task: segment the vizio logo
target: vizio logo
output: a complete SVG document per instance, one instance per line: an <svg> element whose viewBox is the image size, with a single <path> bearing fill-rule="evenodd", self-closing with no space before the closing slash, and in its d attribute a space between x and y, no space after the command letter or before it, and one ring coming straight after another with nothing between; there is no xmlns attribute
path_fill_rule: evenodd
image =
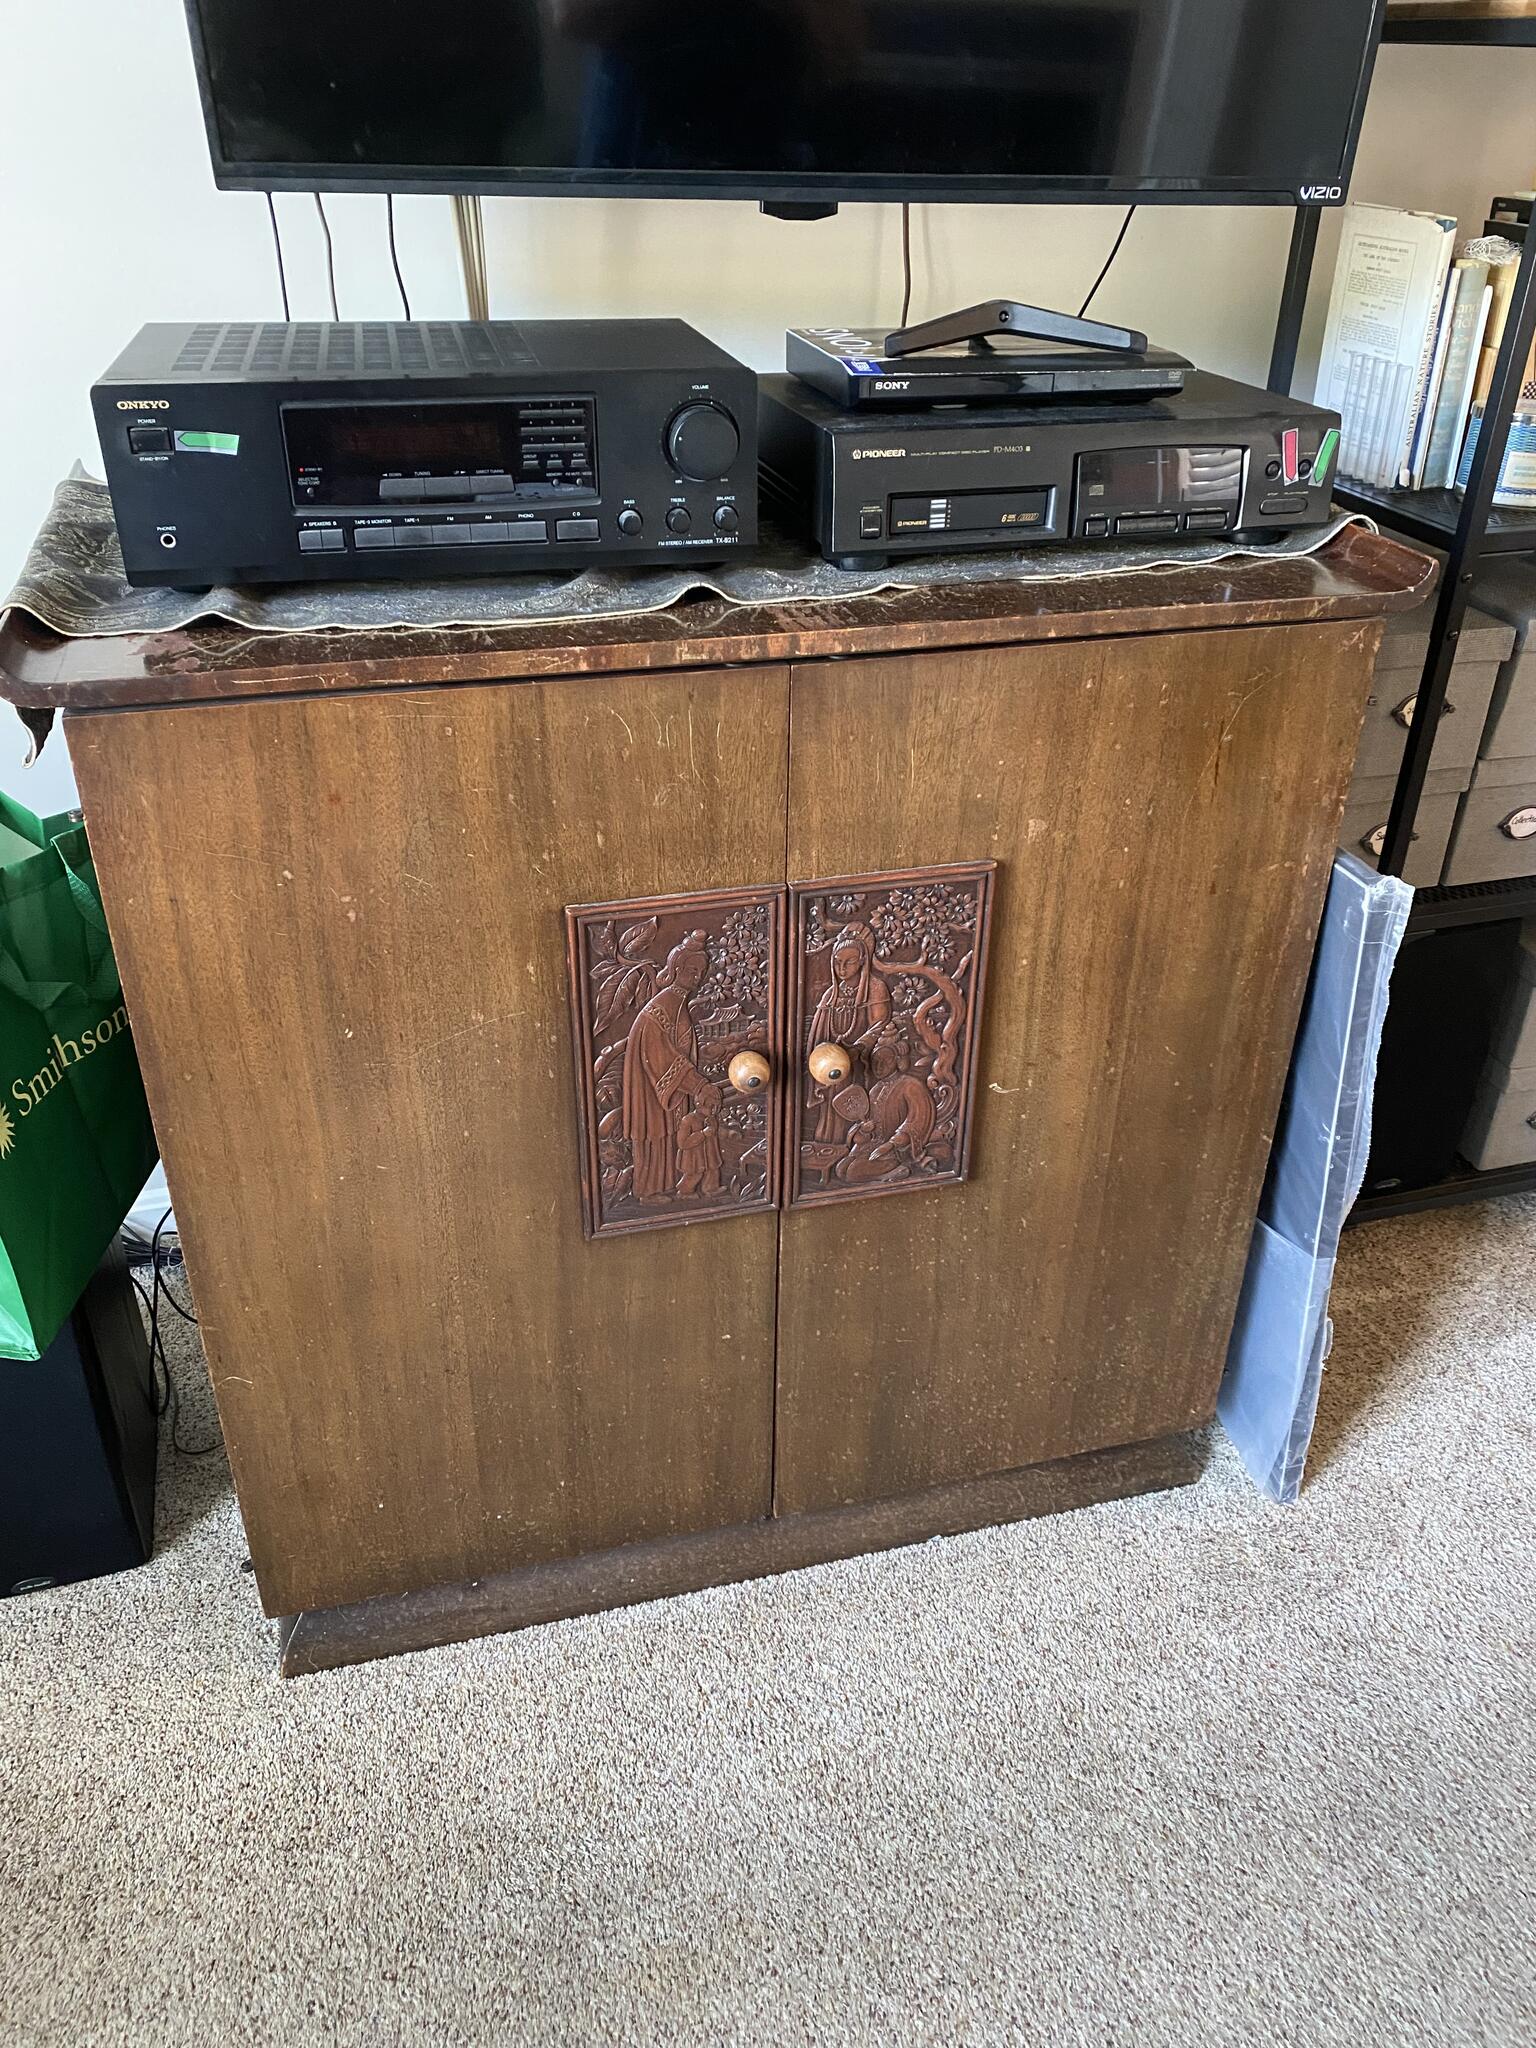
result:
<svg viewBox="0 0 1536 2048"><path fill-rule="evenodd" d="M1301 202L1307 204L1326 203L1343 200L1343 188L1339 185L1305 185L1300 188L1299 198Z"/></svg>

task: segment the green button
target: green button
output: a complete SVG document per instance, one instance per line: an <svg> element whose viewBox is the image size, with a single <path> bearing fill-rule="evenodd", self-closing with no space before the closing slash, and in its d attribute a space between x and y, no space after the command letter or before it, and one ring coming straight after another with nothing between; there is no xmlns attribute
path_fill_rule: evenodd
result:
<svg viewBox="0 0 1536 2048"><path fill-rule="evenodd" d="M236 434L222 432L177 430L174 435L175 448L182 452L204 452L233 456L238 454L240 437Z"/></svg>

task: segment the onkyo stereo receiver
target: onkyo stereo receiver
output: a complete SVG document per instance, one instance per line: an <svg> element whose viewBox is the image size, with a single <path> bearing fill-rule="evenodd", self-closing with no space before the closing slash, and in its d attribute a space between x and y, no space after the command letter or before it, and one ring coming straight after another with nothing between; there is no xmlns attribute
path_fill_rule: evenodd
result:
<svg viewBox="0 0 1536 2048"><path fill-rule="evenodd" d="M565 322L147 325L92 390L93 404L129 583L182 586L491 573L607 562L632 565L729 552L756 540L756 380L753 372L676 319Z"/></svg>
<svg viewBox="0 0 1536 2048"><path fill-rule="evenodd" d="M1234 533L1272 535L1326 522L1340 427L1338 414L1200 372L1190 372L1181 393L1149 402L935 407L883 412L845 409L795 377L765 376L759 385L763 507L841 566L870 566L892 556L1034 546L1045 542L1210 539Z"/></svg>

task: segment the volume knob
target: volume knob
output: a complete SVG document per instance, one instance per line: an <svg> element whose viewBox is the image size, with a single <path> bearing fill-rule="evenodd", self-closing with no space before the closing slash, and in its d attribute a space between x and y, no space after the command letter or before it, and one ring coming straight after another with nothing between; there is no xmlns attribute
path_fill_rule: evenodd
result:
<svg viewBox="0 0 1536 2048"><path fill-rule="evenodd" d="M725 478L740 451L740 434L734 417L721 406L704 401L686 405L673 415L665 432L665 449L677 474L694 481L713 481Z"/></svg>

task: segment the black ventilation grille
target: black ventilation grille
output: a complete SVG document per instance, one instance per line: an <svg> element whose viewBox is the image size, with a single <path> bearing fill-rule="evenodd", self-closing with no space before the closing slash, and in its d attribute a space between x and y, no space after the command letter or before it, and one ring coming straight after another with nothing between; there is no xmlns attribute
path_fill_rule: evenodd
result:
<svg viewBox="0 0 1536 2048"><path fill-rule="evenodd" d="M1419 889L1415 894L1410 916L1413 931L1536 917L1536 875Z"/></svg>
<svg viewBox="0 0 1536 2048"><path fill-rule="evenodd" d="M437 372L462 374L533 366L535 360L514 323L427 322L330 324L298 322L198 325L188 336L173 366L175 372L194 373L312 376L388 375Z"/></svg>

